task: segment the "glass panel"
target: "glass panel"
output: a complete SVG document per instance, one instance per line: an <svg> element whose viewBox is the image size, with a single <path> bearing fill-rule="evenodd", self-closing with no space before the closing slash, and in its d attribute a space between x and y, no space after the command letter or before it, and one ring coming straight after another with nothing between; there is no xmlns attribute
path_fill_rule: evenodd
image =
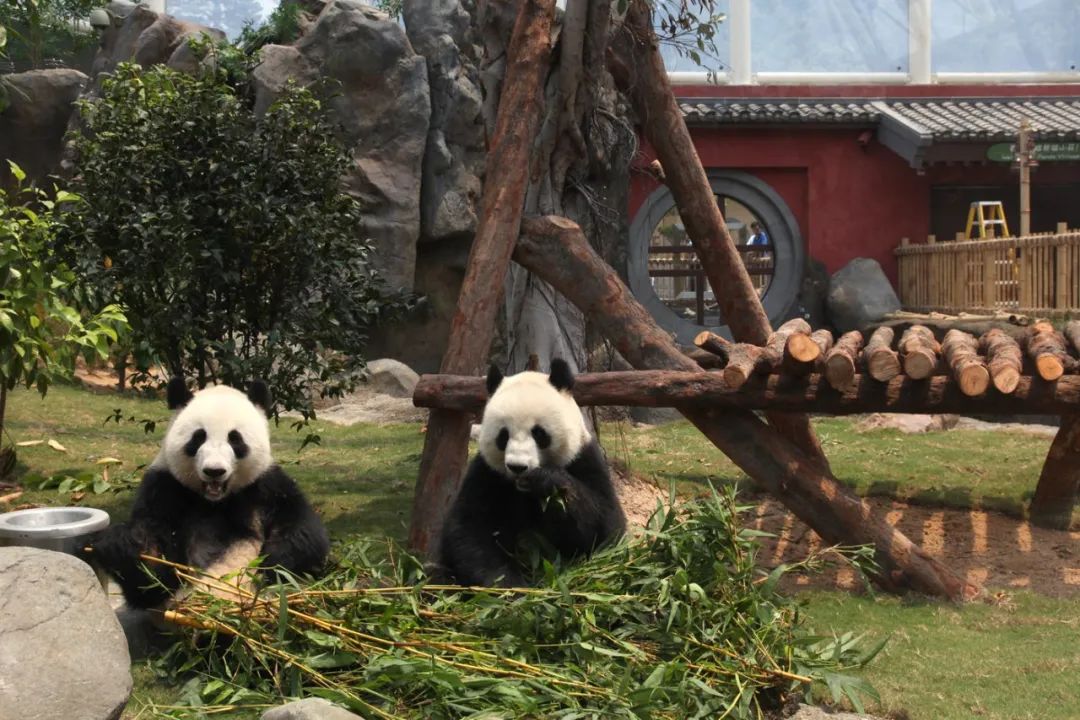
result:
<svg viewBox="0 0 1080 720"><path fill-rule="evenodd" d="M1080 65L1080 4L1075 0L935 0L932 11L933 70L940 72L1048 72L1076 70Z"/></svg>
<svg viewBox="0 0 1080 720"><path fill-rule="evenodd" d="M230 39L237 39L245 23L250 21L256 26L276 8L278 2L269 0L166 0L166 12L178 18L195 22L224 31Z"/></svg>
<svg viewBox="0 0 1080 720"><path fill-rule="evenodd" d="M682 31L673 34L670 29L660 27L664 19L671 13L677 15L685 0L656 0L654 14L657 34L661 39L661 52L668 72L726 72L729 66L730 51L729 46L729 29L726 21L714 26L715 34L712 40L715 50L707 44L703 50L697 46L697 37L696 26L690 31ZM714 0L712 13L727 15L730 0ZM691 3L690 7L696 16L704 18L708 13L699 9L696 3ZM680 53L680 48L685 51L693 51L699 54L700 64L684 52Z"/></svg>
<svg viewBox="0 0 1080 720"><path fill-rule="evenodd" d="M751 42L753 72L908 72L908 0L754 0L751 4Z"/></svg>
<svg viewBox="0 0 1080 720"><path fill-rule="evenodd" d="M713 327L725 324L708 282L687 235L676 208L671 208L662 218L651 236L648 267L653 289L660 300L678 316L703 327ZM761 297L767 292L775 270L775 255L771 238L754 212L743 204L731 198L717 197L732 236L751 274L751 278Z"/></svg>

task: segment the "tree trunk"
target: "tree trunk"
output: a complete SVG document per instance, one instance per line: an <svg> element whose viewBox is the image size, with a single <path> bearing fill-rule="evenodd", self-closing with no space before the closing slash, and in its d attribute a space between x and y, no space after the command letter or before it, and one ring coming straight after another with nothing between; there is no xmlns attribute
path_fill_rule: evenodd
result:
<svg viewBox="0 0 1080 720"><path fill-rule="evenodd" d="M1080 411L1062 415L1060 426L1046 458L1029 510L1031 522L1042 527L1065 530L1070 527L1077 496L1077 489L1080 482Z"/></svg>
<svg viewBox="0 0 1080 720"><path fill-rule="evenodd" d="M1023 368L1022 353L1019 343L1012 337L997 328L993 328L981 336L979 343L979 352L986 356L989 371L993 384L998 391L1004 394L1008 394L1014 392L1020 380Z"/></svg>
<svg viewBox="0 0 1080 720"><path fill-rule="evenodd" d="M1015 392L1009 395L985 394L974 397L964 392L957 381L948 376L935 376L918 382L900 376L887 383L881 383L865 375L857 375L846 390L839 391L831 387L821 374L804 377L757 376L739 387L732 387L721 373L693 371L643 370L582 374L575 378L574 397L581 406L693 407L711 407L758 411L769 410L846 415L878 412L944 414L1080 414L1080 376L1066 376L1052 390L1032 377L1022 378ZM423 375L415 390L414 402L418 407L443 408L466 412L481 410L486 399L483 377L444 375Z"/></svg>
<svg viewBox="0 0 1080 720"><path fill-rule="evenodd" d="M857 331L851 331L844 334L826 356L825 363L825 376L832 387L838 390L846 390L851 386L857 373L859 354L863 345L863 335Z"/></svg>
<svg viewBox="0 0 1080 720"><path fill-rule="evenodd" d="M504 286L491 279L505 277L520 226L528 177L521 169L528 167L542 109L541 90L551 48L551 25L554 13L554 0L522 0L509 46L506 74L494 135L491 139L477 229L441 369L446 373L476 375L486 363ZM467 459L470 418L463 413L441 410L431 412L415 494L409 536L410 547L420 553L432 551L440 535L444 513L457 492Z"/></svg>
<svg viewBox="0 0 1080 720"><path fill-rule="evenodd" d="M707 277L724 319L736 340L756 345L766 345L772 329L756 290L731 237L673 92L653 27L650 5L646 0L631 0L623 26L609 58L609 66L617 84L631 100L645 136L656 151L685 227ZM827 469L829 464L806 417L769 416L768 421Z"/></svg>
<svg viewBox="0 0 1080 720"><path fill-rule="evenodd" d="M1076 363L1067 352L1064 337L1059 333L1048 323L1037 323L1031 327L1026 343L1027 354L1034 363L1038 375L1047 381L1054 381L1061 377L1066 370L1075 369Z"/></svg>
<svg viewBox="0 0 1080 720"><path fill-rule="evenodd" d="M955 329L948 332L941 346L945 361L963 393L972 397L982 395L989 387L990 375L986 365L979 356L977 340L966 333Z"/></svg>
<svg viewBox="0 0 1080 720"><path fill-rule="evenodd" d="M954 599L972 597L979 589L962 581L894 528L874 516L868 505L834 479L828 469L793 443L789 437L759 420L750 410L679 408L709 439L751 477L780 500L829 543L874 544L881 572L875 579L889 589L907 588ZM515 260L551 282L597 324L625 359L638 369L654 368L700 372L700 368L679 351L613 271L591 249L578 227L564 218L529 218L522 224L524 234L515 247Z"/></svg>
<svg viewBox="0 0 1080 720"><path fill-rule="evenodd" d="M887 382L901 373L901 366L898 354L890 348L894 337L893 329L886 327L881 327L874 331L866 345L863 357L867 371L876 381Z"/></svg>
<svg viewBox="0 0 1080 720"><path fill-rule="evenodd" d="M1066 323L1064 330L1064 335L1070 342L1074 353L1080 353L1080 321L1076 320Z"/></svg>
<svg viewBox="0 0 1080 720"><path fill-rule="evenodd" d="M924 379L932 375L938 366L940 347L932 332L924 326L916 325L909 328L902 337L898 345L899 352L905 374L912 379Z"/></svg>

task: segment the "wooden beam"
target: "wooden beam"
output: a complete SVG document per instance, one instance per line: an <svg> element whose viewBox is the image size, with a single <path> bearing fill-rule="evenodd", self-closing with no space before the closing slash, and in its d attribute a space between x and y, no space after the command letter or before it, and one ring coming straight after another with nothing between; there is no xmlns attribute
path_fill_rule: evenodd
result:
<svg viewBox="0 0 1080 720"><path fill-rule="evenodd" d="M1029 515L1032 523L1042 527L1065 530L1070 528L1080 482L1080 411L1062 415L1061 424L1048 453L1029 510Z"/></svg>
<svg viewBox="0 0 1080 720"><path fill-rule="evenodd" d="M700 408L681 406L680 411L741 469L795 513L828 543L873 544L880 572L874 577L883 587L895 590L905 588L957 600L972 597L979 589L965 582L875 514L867 504L834 478L826 465L794 443L790 437L760 420L752 411L736 408ZM593 250L579 228L564 218L547 217L526 219L513 259L549 283L582 310L633 367L700 372L700 368L676 348L669 335L661 329L616 274Z"/></svg>
<svg viewBox="0 0 1080 720"><path fill-rule="evenodd" d="M735 388L728 384L722 372L644 370L581 374L575 378L574 397L582 406L713 407L758 411L769 410L846 415L876 412L950 414L1053 415L1080 412L1080 376L1067 376L1052 384L1029 376L1021 377L1012 394L988 391L976 397L969 396L955 379L943 375L915 381L901 375L883 384L866 375L856 375L845 390L834 389L821 374L799 377L774 375L756 376ZM465 412L480 411L486 400L483 377L440 375L422 375L413 396L417 407L444 408Z"/></svg>
<svg viewBox="0 0 1080 720"><path fill-rule="evenodd" d="M524 0L519 10L508 47L508 61L494 132L489 145L477 228L441 368L444 373L478 374L486 363L503 294L503 282L520 228L534 140L538 132L543 104L543 84L548 73L555 0ZM444 514L457 494L467 461L470 418L464 413L442 409L430 414L414 497L408 544L417 553L432 553L440 536Z"/></svg>

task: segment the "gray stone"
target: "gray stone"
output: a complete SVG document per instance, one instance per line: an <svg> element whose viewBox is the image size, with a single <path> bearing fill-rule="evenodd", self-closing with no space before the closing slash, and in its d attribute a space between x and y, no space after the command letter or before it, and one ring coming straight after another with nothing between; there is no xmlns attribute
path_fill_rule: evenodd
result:
<svg viewBox="0 0 1080 720"><path fill-rule="evenodd" d="M87 720L111 720L119 717L132 690L130 660L124 634L97 577L87 564L71 555L31 548L0 547L0 717L24 720L53 720L60 718Z"/></svg>
<svg viewBox="0 0 1080 720"><path fill-rule="evenodd" d="M829 713L817 707L806 705L800 705L796 713L790 716L787 720L879 720L874 716L847 712Z"/></svg>
<svg viewBox="0 0 1080 720"><path fill-rule="evenodd" d="M827 304L830 321L840 334L852 330L861 330L880 320L888 313L899 311L901 307L898 297L877 261L865 258L855 258L834 274L830 280Z"/></svg>
<svg viewBox="0 0 1080 720"><path fill-rule="evenodd" d="M485 155L483 105L478 66L480 54L470 19L473 3L469 0L405 0L403 10L408 36L415 50L423 56L427 63L431 102L431 118L424 161L421 202L421 238L425 242L475 232Z"/></svg>
<svg viewBox="0 0 1080 720"><path fill-rule="evenodd" d="M262 62L253 74L257 112L269 107L290 80L307 85L322 77L333 81L325 102L354 158L343 179L343 189L358 200L364 211L364 221L357 237L374 242L373 263L391 288L414 288L416 246L420 233L421 171L431 111L425 60L414 52L400 24L382 12L352 0L330 0L294 47L268 46L263 49Z"/></svg>
<svg viewBox="0 0 1080 720"><path fill-rule="evenodd" d="M0 116L0 158L10 159L21 167L30 179L39 183L58 168L64 148L63 139L75 104L88 78L76 69L46 69L6 75L4 79L9 105ZM12 184L7 163L3 162L0 168L0 184L10 188Z"/></svg>
<svg viewBox="0 0 1080 720"><path fill-rule="evenodd" d="M175 69L190 72L198 68L198 64L188 46L188 40L204 34L218 40L226 39L222 31L155 12L142 5L137 5L129 9L126 3L111 3L108 9L113 18L113 25L102 33L101 48L94 62L92 75L95 79L102 73L112 72L119 63L133 61L144 67L160 64L166 64Z"/></svg>
<svg viewBox="0 0 1080 720"><path fill-rule="evenodd" d="M380 393L403 398L411 398L420 376L407 365L397 360L387 358L368 361L365 373L365 380L370 388Z"/></svg>
<svg viewBox="0 0 1080 720"><path fill-rule="evenodd" d="M362 720L358 716L321 698L308 698L268 710L261 716L261 720Z"/></svg>

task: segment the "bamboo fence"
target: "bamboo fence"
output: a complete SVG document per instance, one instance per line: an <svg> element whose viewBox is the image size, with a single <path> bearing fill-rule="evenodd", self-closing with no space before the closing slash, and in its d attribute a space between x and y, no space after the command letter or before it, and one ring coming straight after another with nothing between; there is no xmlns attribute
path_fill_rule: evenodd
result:
<svg viewBox="0 0 1080 720"><path fill-rule="evenodd" d="M899 296L904 309L915 312L939 312L953 314L964 312L1016 312L1048 317L1080 313L1080 230L1067 228L1062 222L1056 232L1017 237L966 240L961 237L949 242L937 242L935 236L929 236L925 244L910 244L906 237L895 251L898 259Z"/></svg>

